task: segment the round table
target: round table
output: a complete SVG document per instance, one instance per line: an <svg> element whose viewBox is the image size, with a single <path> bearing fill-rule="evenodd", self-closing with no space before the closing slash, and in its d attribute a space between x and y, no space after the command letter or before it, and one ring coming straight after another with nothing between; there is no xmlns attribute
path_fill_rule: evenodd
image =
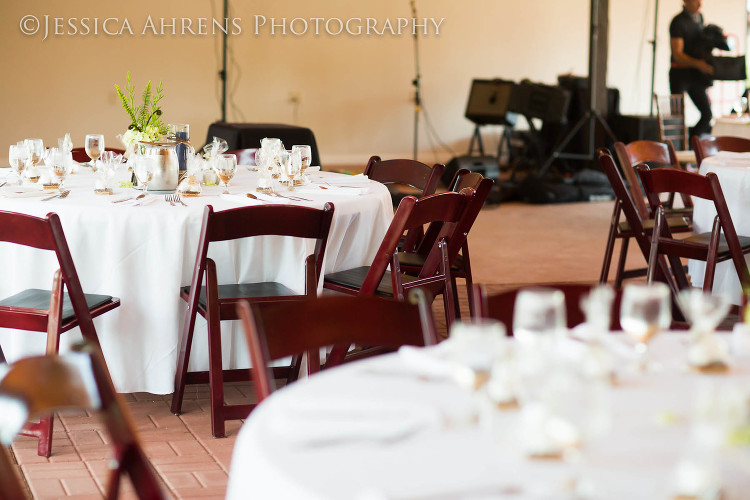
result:
<svg viewBox="0 0 750 500"><path fill-rule="evenodd" d="M205 205L211 204L216 211L259 203L244 196L254 190L258 175L240 166L230 188L231 197L221 196L222 187L205 187L200 198L182 198L187 207L170 205L161 194L148 195L154 200L142 206L111 203L113 199L135 196L139 192L132 189L116 189L112 196L94 194L95 175L87 167L69 176L65 186L72 190L67 198L42 201L40 197L12 197L17 190L13 184L0 188L0 210L19 212L42 217L50 212L58 213L85 293L113 295L120 298L122 306L94 320L112 378L119 392L173 393L174 377L186 305L179 295L180 287L190 284ZM327 189L298 195L313 201L293 203L320 208L327 201L334 203L335 211L325 256L324 274L366 265L371 262L393 216L391 198L385 186L371 181L366 190ZM293 238L266 236L213 244L208 255L217 263L220 284L253 281L278 281L295 290L304 292L304 258L313 250L314 242ZM50 288L57 259L50 253L0 242L0 261L5 268L4 279L0 281L0 297L8 296L26 288ZM44 353L45 333L1 330L0 343L9 362L27 355ZM238 322L223 322L224 336L223 343L225 368L249 367L249 356ZM207 346L205 321L198 319L189 370L207 370ZM310 173L314 181L323 183L340 179L344 175L328 172ZM62 335L62 350L81 336L77 329Z"/></svg>
<svg viewBox="0 0 750 500"><path fill-rule="evenodd" d="M572 470L563 461L526 458L517 443L520 410L494 411L489 425L478 425L472 417L478 401L469 391L448 380L426 377L400 352L334 368L278 390L254 410L243 424L235 444L226 498L379 500L388 499L525 498L569 498L563 487ZM622 499L647 498L669 498L676 464L686 452L697 388L708 380L747 387L750 380L750 366L734 367L727 375L702 375L685 367L686 334L668 333L654 338L649 355L663 367L658 373L618 370L618 383L609 390L611 430L585 446L580 476L589 478L596 492L593 498ZM724 500L746 498L750 466L749 448L734 448L721 460L725 481ZM398 430L394 425L398 412L418 425ZM377 428L378 417L393 429L391 435ZM325 439L335 434L337 426L340 440ZM616 334L613 341L625 342Z"/></svg>
<svg viewBox="0 0 750 500"><path fill-rule="evenodd" d="M702 163L700 169L702 176L713 171L718 177L736 232L740 236L750 236L750 219L747 215L750 211L750 153L719 152L717 155L705 158ZM724 293L737 305L741 304L742 291L737 273L731 260L716 264L713 292ZM716 212L713 202L693 197L694 208L693 225L695 233L711 232ZM689 265L689 271L693 286L702 287L705 270L705 262L690 260Z"/></svg>

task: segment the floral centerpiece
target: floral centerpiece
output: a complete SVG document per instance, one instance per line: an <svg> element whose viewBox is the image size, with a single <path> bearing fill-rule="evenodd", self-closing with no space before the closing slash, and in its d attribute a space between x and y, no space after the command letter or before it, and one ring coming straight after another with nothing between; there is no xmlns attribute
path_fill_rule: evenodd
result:
<svg viewBox="0 0 750 500"><path fill-rule="evenodd" d="M152 84L149 80L142 94L142 104L136 106L135 99L135 89L129 71L126 78L127 82L126 89L127 96L116 83L115 88L123 108L130 118L131 122L126 132L119 137L126 147L126 157L134 151L138 142L158 142L168 133L168 127L161 120L162 111L159 103L163 97L162 80L152 93Z"/></svg>

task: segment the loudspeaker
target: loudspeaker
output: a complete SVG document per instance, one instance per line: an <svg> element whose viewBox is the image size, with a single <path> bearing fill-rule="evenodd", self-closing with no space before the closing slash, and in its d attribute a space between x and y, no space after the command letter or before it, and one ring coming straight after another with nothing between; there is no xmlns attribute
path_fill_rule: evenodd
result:
<svg viewBox="0 0 750 500"><path fill-rule="evenodd" d="M535 83L525 80L514 88L510 103L509 110L526 116L530 118L540 118L545 122L564 123L567 119L567 113L570 100L570 92L560 87Z"/></svg>
<svg viewBox="0 0 750 500"><path fill-rule="evenodd" d="M659 141L657 117L630 115L616 115L610 117L608 121L615 136L622 142L626 144L638 140L646 140Z"/></svg>
<svg viewBox="0 0 750 500"><path fill-rule="evenodd" d="M465 114L466 118L479 125L491 124L504 125L515 125L517 118L515 114L507 112L515 82L498 79L492 80L473 79Z"/></svg>
<svg viewBox="0 0 750 500"><path fill-rule="evenodd" d="M473 172L481 173L484 177L488 177L497 180L499 177L499 167L497 158L492 156L476 156L465 155L452 158L447 164L441 179L444 184L447 188L456 173L460 168L465 168Z"/></svg>

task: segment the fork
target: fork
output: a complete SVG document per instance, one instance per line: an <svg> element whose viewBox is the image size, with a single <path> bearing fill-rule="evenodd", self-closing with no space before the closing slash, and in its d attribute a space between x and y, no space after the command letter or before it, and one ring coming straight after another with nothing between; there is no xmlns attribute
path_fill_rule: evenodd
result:
<svg viewBox="0 0 750 500"><path fill-rule="evenodd" d="M44 198L40 201L48 201L53 199L58 198L62 199L68 196L70 192L69 188L68 190L64 190L59 192L59 193L49 197L45 198Z"/></svg>
<svg viewBox="0 0 750 500"><path fill-rule="evenodd" d="M314 201L309 199L295 196L283 195L276 192L271 192L273 193L269 193L270 195L287 199L294 201Z"/></svg>
<svg viewBox="0 0 750 500"><path fill-rule="evenodd" d="M173 200L172 201L172 196L167 194L166 196L165 194L165 201L170 202L168 203L172 206L176 206Z"/></svg>
<svg viewBox="0 0 750 500"><path fill-rule="evenodd" d="M181 199L181 198L180 194L176 193L173 196L172 194L173 200L176 203L180 203L182 206L187 207L188 205L184 203Z"/></svg>

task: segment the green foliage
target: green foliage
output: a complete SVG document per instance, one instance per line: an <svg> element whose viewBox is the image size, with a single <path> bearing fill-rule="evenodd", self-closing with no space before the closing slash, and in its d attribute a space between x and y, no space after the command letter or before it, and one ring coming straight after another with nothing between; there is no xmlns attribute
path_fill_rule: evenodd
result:
<svg viewBox="0 0 750 500"><path fill-rule="evenodd" d="M154 93L152 93L152 82L148 81L142 93L142 105L135 105L135 87L128 71L126 78L127 82L124 93L119 85L115 84L115 89L120 100L123 108L130 118L131 122L128 128L133 129L139 132L144 132L149 125L155 127L161 135L168 133L168 128L161 120L162 111L159 103L163 97L163 83L161 80Z"/></svg>

